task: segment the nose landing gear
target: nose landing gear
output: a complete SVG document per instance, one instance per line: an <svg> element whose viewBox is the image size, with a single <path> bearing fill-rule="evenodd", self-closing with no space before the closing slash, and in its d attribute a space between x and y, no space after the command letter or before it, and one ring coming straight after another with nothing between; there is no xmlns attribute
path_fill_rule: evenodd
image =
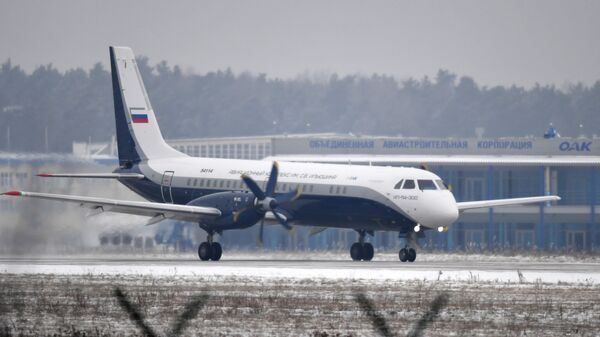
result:
<svg viewBox="0 0 600 337"><path fill-rule="evenodd" d="M350 253L352 260L357 261L363 260L364 261L371 261L374 256L374 248L372 244L368 242L365 242L365 237L367 233L365 230L357 230L359 237L359 241L352 244L350 249Z"/></svg>
<svg viewBox="0 0 600 337"><path fill-rule="evenodd" d="M399 237L406 240L406 244L404 248L400 249L398 256L401 262L415 262L417 254L416 250L411 247L416 247L417 245L416 239L417 233L413 231L410 231L406 233L399 233Z"/></svg>
<svg viewBox="0 0 600 337"><path fill-rule="evenodd" d="M401 262L414 262L416 258L416 250L412 248L401 248L399 252L399 258Z"/></svg>

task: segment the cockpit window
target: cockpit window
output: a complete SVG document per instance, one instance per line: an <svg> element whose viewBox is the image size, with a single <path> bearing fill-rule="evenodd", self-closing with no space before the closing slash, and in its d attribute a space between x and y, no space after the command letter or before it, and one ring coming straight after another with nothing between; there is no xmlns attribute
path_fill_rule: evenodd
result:
<svg viewBox="0 0 600 337"><path fill-rule="evenodd" d="M437 190L437 187L432 180L418 180L419 188L421 190Z"/></svg>
<svg viewBox="0 0 600 337"><path fill-rule="evenodd" d="M394 187L394 189L400 189L402 184L404 180L405 179L400 180Z"/></svg>
<svg viewBox="0 0 600 337"><path fill-rule="evenodd" d="M415 184L414 180L405 180L403 187L403 189L413 189L415 188Z"/></svg>
<svg viewBox="0 0 600 337"><path fill-rule="evenodd" d="M440 179L441 180L436 180L436 182L440 190L447 190L447 187L444 182Z"/></svg>

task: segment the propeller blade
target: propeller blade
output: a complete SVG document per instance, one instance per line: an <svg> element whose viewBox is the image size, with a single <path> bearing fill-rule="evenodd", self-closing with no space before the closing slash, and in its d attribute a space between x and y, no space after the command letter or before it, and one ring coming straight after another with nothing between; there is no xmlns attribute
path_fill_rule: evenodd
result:
<svg viewBox="0 0 600 337"><path fill-rule="evenodd" d="M264 200L266 196L264 192L263 192L255 181L250 177L244 174L240 177L244 182L246 185L258 199L259 200Z"/></svg>
<svg viewBox="0 0 600 337"><path fill-rule="evenodd" d="M264 219L263 219L260 224L259 231L259 245L262 247L264 244L263 238L264 228Z"/></svg>
<svg viewBox="0 0 600 337"><path fill-rule="evenodd" d="M290 230L293 228L287 223L287 219L276 211L273 211L272 213L281 225L288 230Z"/></svg>
<svg viewBox="0 0 600 337"><path fill-rule="evenodd" d="M295 200L300 196L301 192L300 188L297 188L293 190L285 193L280 194L274 197L274 198L278 205L284 204Z"/></svg>
<svg viewBox="0 0 600 337"><path fill-rule="evenodd" d="M272 167L271 172L268 179L265 191L266 196L273 196L277 182L279 170L278 163L274 160Z"/></svg>

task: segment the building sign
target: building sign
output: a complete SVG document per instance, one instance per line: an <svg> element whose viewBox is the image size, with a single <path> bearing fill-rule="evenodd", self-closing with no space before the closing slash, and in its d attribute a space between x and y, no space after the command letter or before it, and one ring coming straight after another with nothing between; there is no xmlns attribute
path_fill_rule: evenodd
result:
<svg viewBox="0 0 600 337"><path fill-rule="evenodd" d="M511 138L489 139L465 138L456 139L422 138L351 137L332 137L314 138L306 137L273 138L273 154L279 155L292 154L370 154L375 155L406 154L421 155L425 154L450 155L571 155L600 155L600 140L590 139L580 139L558 138L549 139L537 138Z"/></svg>

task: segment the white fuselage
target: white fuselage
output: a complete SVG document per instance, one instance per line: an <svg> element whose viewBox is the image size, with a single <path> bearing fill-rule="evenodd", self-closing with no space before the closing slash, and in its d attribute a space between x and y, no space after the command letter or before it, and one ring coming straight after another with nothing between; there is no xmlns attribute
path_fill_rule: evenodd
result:
<svg viewBox="0 0 600 337"><path fill-rule="evenodd" d="M383 204L392 208L423 226L430 228L449 225L458 218L458 211L453 194L448 189L420 189L417 181L442 181L438 176L428 171L414 168L346 165L308 163L280 162L277 191L284 192L299 186L302 194L307 196L334 197L344 196L349 197L367 198ZM240 179L241 174L247 174L261 185L265 183L269 175L272 163L267 161L182 157L148 160L148 161L139 165L142 174L157 184L165 185L170 182L170 187L182 189L225 190L241 190L245 188ZM395 186L402 180L413 180L417 186L411 189ZM168 178L169 182L165 183L165 172L172 172L172 178Z"/></svg>

